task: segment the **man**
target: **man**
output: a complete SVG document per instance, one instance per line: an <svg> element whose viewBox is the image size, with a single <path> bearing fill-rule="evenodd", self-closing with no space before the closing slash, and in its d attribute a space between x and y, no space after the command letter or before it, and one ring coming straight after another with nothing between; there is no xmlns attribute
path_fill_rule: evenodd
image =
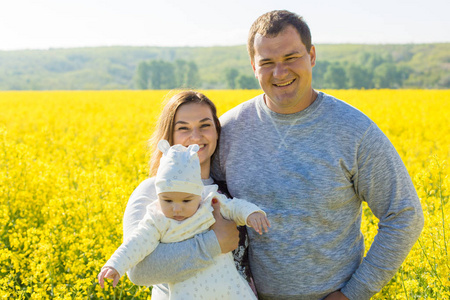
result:
<svg viewBox="0 0 450 300"><path fill-rule="evenodd" d="M250 245L250 264L260 299L368 299L380 290L394 275L419 236L424 222L420 203L411 180L403 163L391 143L375 124L358 110L333 97L314 90L311 83L316 56L309 29L301 17L287 11L273 11L260 16L251 27L248 42L248 49L254 73L265 93L234 108L221 117L222 131L218 158L215 163L215 176L226 181L232 196L253 202L266 211L273 227L267 234L260 236L249 231ZM379 231L365 259L363 238L360 231L362 206L365 200L379 221Z"/></svg>

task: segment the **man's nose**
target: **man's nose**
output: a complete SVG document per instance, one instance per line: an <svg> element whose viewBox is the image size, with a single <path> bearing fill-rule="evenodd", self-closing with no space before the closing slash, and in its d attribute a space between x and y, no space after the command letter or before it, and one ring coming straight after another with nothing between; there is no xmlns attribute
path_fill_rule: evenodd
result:
<svg viewBox="0 0 450 300"><path fill-rule="evenodd" d="M273 76L276 78L281 79L285 77L288 73L287 67L283 64L285 63L279 62L281 63L276 63L273 72Z"/></svg>

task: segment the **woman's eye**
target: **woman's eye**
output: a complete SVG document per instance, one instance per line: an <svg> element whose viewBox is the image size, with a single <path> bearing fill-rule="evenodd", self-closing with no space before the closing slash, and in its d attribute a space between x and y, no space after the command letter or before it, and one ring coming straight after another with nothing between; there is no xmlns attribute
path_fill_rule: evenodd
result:
<svg viewBox="0 0 450 300"><path fill-rule="evenodd" d="M202 127L200 128L204 128L209 127L212 125L210 124L204 124L200 126Z"/></svg>
<svg viewBox="0 0 450 300"><path fill-rule="evenodd" d="M188 130L188 128L186 127L179 127L177 130L181 131Z"/></svg>

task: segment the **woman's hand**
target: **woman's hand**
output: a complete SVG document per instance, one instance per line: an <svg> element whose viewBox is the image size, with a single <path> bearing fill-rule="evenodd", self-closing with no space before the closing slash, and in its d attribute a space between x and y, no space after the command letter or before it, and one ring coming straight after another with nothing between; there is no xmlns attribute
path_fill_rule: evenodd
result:
<svg viewBox="0 0 450 300"><path fill-rule="evenodd" d="M104 278L113 279L113 286L114 288L117 284L120 278L118 271L111 267L106 267L102 268L101 272L98 274L98 278L99 284L101 287L102 288L104 288Z"/></svg>
<svg viewBox="0 0 450 300"><path fill-rule="evenodd" d="M264 213L260 212L255 212L251 214L250 214L247 219L247 224L254 228L254 230L258 232L261 236L263 233L263 228L266 233L268 232L268 228L271 227L268 219Z"/></svg>
<svg viewBox="0 0 450 300"><path fill-rule="evenodd" d="M213 198L212 202L212 206L214 210L213 215L216 221L214 225L210 227L215 233L220 245L222 253L227 253L237 248L239 243L239 231L237 230L237 226L235 222L228 220L224 219L220 213L220 204L218 200Z"/></svg>

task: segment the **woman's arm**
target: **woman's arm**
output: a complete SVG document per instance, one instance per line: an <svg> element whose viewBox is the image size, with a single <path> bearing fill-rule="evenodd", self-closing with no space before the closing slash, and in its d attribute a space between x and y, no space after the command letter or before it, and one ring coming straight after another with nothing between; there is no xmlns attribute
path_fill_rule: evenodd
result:
<svg viewBox="0 0 450 300"><path fill-rule="evenodd" d="M198 271L207 267L213 263L213 258L221 253L225 253L230 251L237 247L238 236L236 228L234 223L223 220L216 222L212 230L198 235L191 239L177 243L165 244L159 244L153 252L129 271L128 275L131 281L137 285L151 285L164 283L181 281L195 275ZM156 193L154 185L154 178L150 178L141 183L132 194L128 202L124 216L123 225L123 238L127 239L138 225L140 220L144 217L147 205L156 199ZM236 231L234 239L231 228ZM230 240L236 240L232 249L233 244Z"/></svg>
<svg viewBox="0 0 450 300"><path fill-rule="evenodd" d="M163 283L183 281L195 275L198 271L207 267L212 264L214 256L220 254L221 250L213 231L209 231L206 233L198 235L191 239L179 243L161 244L148 256L134 267L127 272L128 276L133 283L137 285L144 285L146 286Z"/></svg>

